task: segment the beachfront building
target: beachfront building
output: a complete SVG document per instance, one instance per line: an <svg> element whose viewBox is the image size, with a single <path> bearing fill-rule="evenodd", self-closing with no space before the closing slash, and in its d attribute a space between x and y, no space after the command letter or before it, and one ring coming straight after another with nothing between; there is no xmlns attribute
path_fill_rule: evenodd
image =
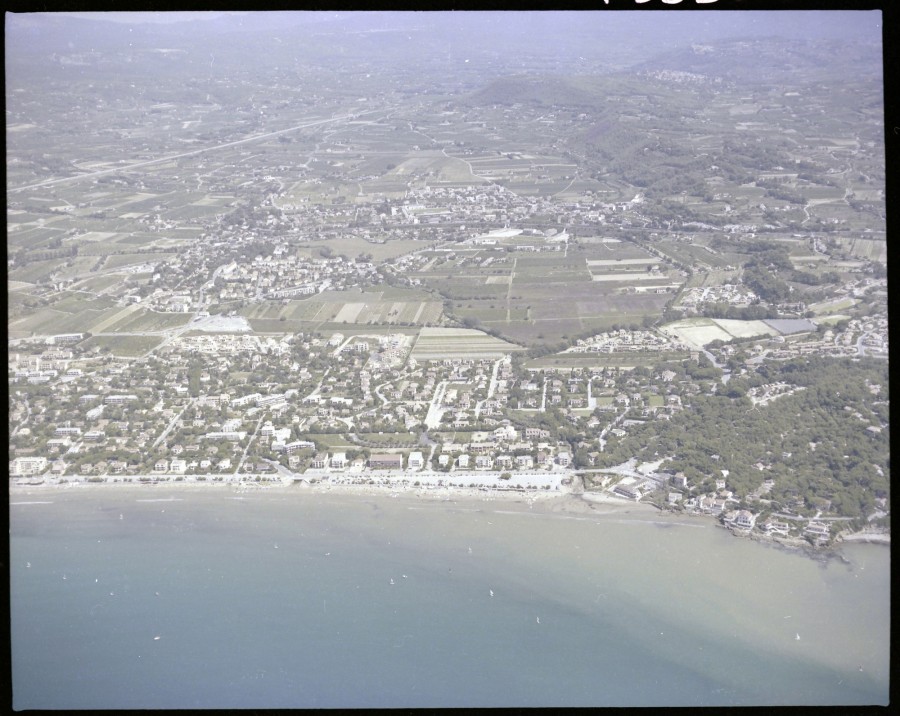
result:
<svg viewBox="0 0 900 716"><path fill-rule="evenodd" d="M810 521L804 531L805 533L813 535L819 538L828 538L830 531L829 525L823 522Z"/></svg>
<svg viewBox="0 0 900 716"><path fill-rule="evenodd" d="M368 461L368 467L374 469L402 469L403 456L400 454L372 454Z"/></svg>
<svg viewBox="0 0 900 716"><path fill-rule="evenodd" d="M619 483L614 487L613 492L620 496L630 499L638 500L643 496L637 485Z"/></svg>
<svg viewBox="0 0 900 716"><path fill-rule="evenodd" d="M763 529L769 534L775 534L788 535L790 531L790 525L786 522L770 519L763 525Z"/></svg>
<svg viewBox="0 0 900 716"><path fill-rule="evenodd" d="M35 457L27 456L25 457L19 457L10 462L10 474L13 476L20 476L41 474L46 469L48 462L47 457Z"/></svg>
<svg viewBox="0 0 900 716"><path fill-rule="evenodd" d="M534 458L530 455L518 455L515 459L516 467L520 469L533 469L534 465Z"/></svg>
<svg viewBox="0 0 900 716"><path fill-rule="evenodd" d="M408 458L407 465L410 470L423 468L424 463L424 457L422 452L418 451L414 451L409 454Z"/></svg>

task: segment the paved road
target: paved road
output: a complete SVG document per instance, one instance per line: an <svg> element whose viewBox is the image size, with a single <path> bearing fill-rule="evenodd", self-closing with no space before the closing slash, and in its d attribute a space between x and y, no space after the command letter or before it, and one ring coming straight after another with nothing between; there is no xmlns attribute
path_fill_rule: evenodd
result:
<svg viewBox="0 0 900 716"><path fill-rule="evenodd" d="M212 146L172 155L157 159L142 161L118 167L73 176L47 180L33 184L7 189L11 193L85 179L133 169L162 163L180 158L187 157L268 138L314 126L346 120L360 114L368 114L377 110L369 110L364 112L349 114L311 122L281 130L270 132Z"/></svg>
<svg viewBox="0 0 900 716"><path fill-rule="evenodd" d="M169 424L152 445L151 450L156 448L168 435L184 413L196 400L195 398L191 398L178 414L173 417Z"/></svg>

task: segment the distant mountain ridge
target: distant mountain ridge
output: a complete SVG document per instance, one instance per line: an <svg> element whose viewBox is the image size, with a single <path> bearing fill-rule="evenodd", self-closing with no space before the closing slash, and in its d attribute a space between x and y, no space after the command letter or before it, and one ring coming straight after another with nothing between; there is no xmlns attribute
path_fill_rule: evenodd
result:
<svg viewBox="0 0 900 716"><path fill-rule="evenodd" d="M605 74L583 75L519 75L497 78L469 95L464 102L478 106L523 104L577 108L595 108L605 104L608 95L637 76L661 78L679 73L698 81L722 81L750 84L772 84L823 81L837 78L878 80L881 74L880 48L872 43L831 40L804 40L777 38L758 38L696 43L686 47L661 53L626 69Z"/></svg>
<svg viewBox="0 0 900 716"><path fill-rule="evenodd" d="M881 68L880 48L874 44L833 40L788 40L780 38L761 38L757 39L737 39L693 44L687 47L665 52L633 67L636 71L663 70L687 72L730 81L756 83L776 82L801 76L810 80L832 78L837 74L849 76L872 76L873 71Z"/></svg>

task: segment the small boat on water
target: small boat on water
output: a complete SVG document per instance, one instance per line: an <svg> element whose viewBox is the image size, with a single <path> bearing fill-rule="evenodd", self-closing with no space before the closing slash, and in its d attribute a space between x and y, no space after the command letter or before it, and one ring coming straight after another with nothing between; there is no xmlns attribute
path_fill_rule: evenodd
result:
<svg viewBox="0 0 900 716"><path fill-rule="evenodd" d="M392 577L390 580L390 584L393 585L396 583L394 581Z"/></svg>
<svg viewBox="0 0 900 716"><path fill-rule="evenodd" d="M795 640L800 640L801 638L798 632L795 636Z"/></svg>
<svg viewBox="0 0 900 716"><path fill-rule="evenodd" d="M494 594L493 590L489 590L490 597L493 597L494 595Z"/></svg>

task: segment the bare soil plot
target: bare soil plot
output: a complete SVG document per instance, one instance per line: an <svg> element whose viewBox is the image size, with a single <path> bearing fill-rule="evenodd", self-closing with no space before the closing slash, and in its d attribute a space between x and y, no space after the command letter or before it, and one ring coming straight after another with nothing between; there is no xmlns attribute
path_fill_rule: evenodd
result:
<svg viewBox="0 0 900 716"><path fill-rule="evenodd" d="M704 318L691 318L664 325L660 330L667 335L692 346L700 348L715 340L730 341L733 336L723 328L716 324L712 319Z"/></svg>
<svg viewBox="0 0 900 716"><path fill-rule="evenodd" d="M334 317L334 320L338 322L355 323L359 315L366 306L364 303L345 303Z"/></svg>
<svg viewBox="0 0 900 716"><path fill-rule="evenodd" d="M713 319L714 323L727 332L733 337L738 338L743 338L757 336L772 336L779 335L780 332L760 320L753 320Z"/></svg>

